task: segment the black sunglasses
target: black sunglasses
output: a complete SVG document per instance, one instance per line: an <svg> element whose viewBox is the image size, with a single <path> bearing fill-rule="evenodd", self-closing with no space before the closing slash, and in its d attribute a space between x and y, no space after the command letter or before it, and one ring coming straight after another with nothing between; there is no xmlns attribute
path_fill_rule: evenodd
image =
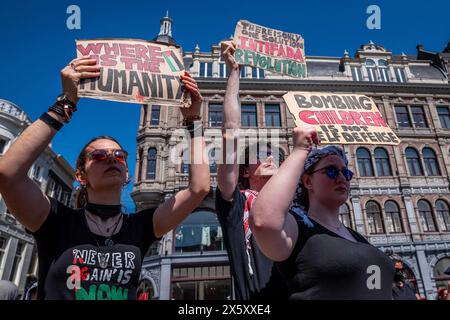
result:
<svg viewBox="0 0 450 320"><path fill-rule="evenodd" d="M321 170L326 170L325 172L327 176L331 179L336 179L340 171L343 175L347 181L350 181L352 178L354 173L350 170L348 168L338 169L337 167L333 166L328 166L323 168L317 169L311 172L311 174Z"/></svg>
<svg viewBox="0 0 450 320"><path fill-rule="evenodd" d="M102 149L96 149L88 154L88 158L91 160L96 161L104 161L110 158L111 157L120 162L126 163L127 158L128 154L125 150L119 149L115 149L108 152L108 150Z"/></svg>

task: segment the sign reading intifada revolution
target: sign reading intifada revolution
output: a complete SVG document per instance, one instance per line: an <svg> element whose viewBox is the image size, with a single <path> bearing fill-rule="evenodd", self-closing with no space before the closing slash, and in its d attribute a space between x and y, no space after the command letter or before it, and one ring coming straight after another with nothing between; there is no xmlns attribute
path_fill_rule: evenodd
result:
<svg viewBox="0 0 450 320"><path fill-rule="evenodd" d="M289 92L283 96L287 104L289 110L295 118L295 122L297 126L312 126L317 129L320 139L323 144L367 144L390 145L398 145L401 141L390 128L383 118L372 99L364 95L352 94L341 94L321 92Z"/></svg>
<svg viewBox="0 0 450 320"><path fill-rule="evenodd" d="M79 96L105 100L109 100L133 103L155 103L167 105L183 106L182 101L183 94L180 77L184 72L184 68L181 51L179 47L141 40L117 39L95 39L93 40L80 40L76 42L77 52L78 57L90 55L96 59L101 68L99 78L81 79L79 86Z"/></svg>
<svg viewBox="0 0 450 320"><path fill-rule="evenodd" d="M260 26L244 20L240 20L236 26L234 37L234 41L236 44L235 58L238 64L244 65L248 65L275 73L287 75L296 78L302 78L306 77L306 66L304 48L304 40L300 35L281 31Z"/></svg>

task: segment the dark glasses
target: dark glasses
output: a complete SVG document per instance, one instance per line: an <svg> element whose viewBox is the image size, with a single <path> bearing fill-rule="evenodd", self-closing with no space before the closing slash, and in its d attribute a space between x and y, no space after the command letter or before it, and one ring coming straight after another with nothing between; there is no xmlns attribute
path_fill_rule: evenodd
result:
<svg viewBox="0 0 450 320"><path fill-rule="evenodd" d="M325 170L326 175L331 179L336 179L339 174L339 172L342 172L343 175L347 181L350 181L352 178L354 173L350 170L348 168L338 169L337 167L333 166L326 166L328 167L318 169L311 172L311 174L316 172L318 171Z"/></svg>
<svg viewBox="0 0 450 320"><path fill-rule="evenodd" d="M103 149L96 149L88 154L88 158L91 160L96 161L104 161L110 159L108 158L112 158L117 161L126 163L127 158L128 154L125 150L119 149L110 150L110 151Z"/></svg>

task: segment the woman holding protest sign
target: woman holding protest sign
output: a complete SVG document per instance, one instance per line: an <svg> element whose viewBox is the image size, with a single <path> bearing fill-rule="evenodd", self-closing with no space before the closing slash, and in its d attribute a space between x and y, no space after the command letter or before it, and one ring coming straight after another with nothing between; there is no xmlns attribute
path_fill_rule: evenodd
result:
<svg viewBox="0 0 450 320"><path fill-rule="evenodd" d="M27 128L0 160L0 191L10 211L34 236L37 243L39 259L39 299L92 300L136 299L136 292L143 258L150 245L185 219L203 199L209 191L210 177L201 126L194 126L194 120L200 120L202 97L195 81L187 72L181 80L192 99L191 107L180 110L191 134L191 158L189 186L168 199L157 208L149 209L130 215L123 215L120 202L122 189L129 179L127 161L127 153L114 138L103 136L92 139L82 149L76 164L76 178L84 190L85 202L82 208L77 210L67 207L42 193L39 187L28 177L27 172L42 151L43 152L62 125L69 122L78 102L77 85L81 79L99 76L99 67L95 60L87 56L74 60L61 71L63 92L54 105L35 122Z"/></svg>
<svg viewBox="0 0 450 320"><path fill-rule="evenodd" d="M293 130L294 147L291 154L280 167L278 173L269 180L260 192L257 200L251 210L249 222L257 243L266 256L277 262L277 266L288 287L290 299L393 299L391 290L394 270L391 260L382 252L370 244L357 232L344 226L339 219L339 209L348 198L350 184L353 174L347 167L348 161L342 148L334 146L313 149L312 145L320 143L317 133L313 128L306 129L298 127Z"/></svg>

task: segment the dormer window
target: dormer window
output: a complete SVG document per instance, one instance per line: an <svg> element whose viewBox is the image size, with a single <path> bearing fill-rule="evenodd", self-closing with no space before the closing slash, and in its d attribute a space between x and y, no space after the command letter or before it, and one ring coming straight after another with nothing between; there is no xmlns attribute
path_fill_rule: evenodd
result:
<svg viewBox="0 0 450 320"><path fill-rule="evenodd" d="M378 81L378 77L377 72L376 65L375 61L371 59L367 59L366 63L366 67L368 75L369 81L373 82Z"/></svg>
<svg viewBox="0 0 450 320"><path fill-rule="evenodd" d="M378 65L380 76L380 81L385 82L390 82L388 69L388 64L386 60L378 60Z"/></svg>
<svg viewBox="0 0 450 320"><path fill-rule="evenodd" d="M378 60L378 62L372 59L367 59L365 64L366 66L369 81L372 82L388 82L390 81L388 68L388 64L386 60Z"/></svg>

